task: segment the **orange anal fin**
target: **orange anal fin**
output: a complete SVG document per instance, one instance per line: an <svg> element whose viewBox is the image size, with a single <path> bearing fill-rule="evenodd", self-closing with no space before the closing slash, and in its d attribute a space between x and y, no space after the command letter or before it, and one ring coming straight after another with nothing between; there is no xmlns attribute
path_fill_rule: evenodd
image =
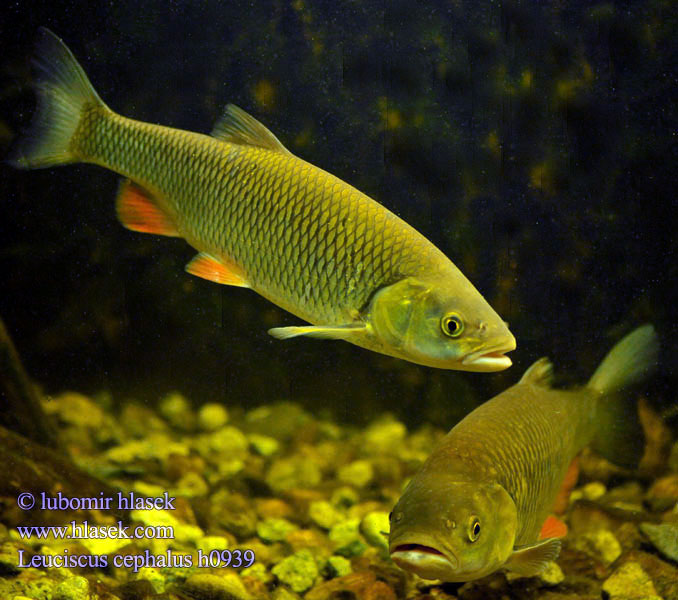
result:
<svg viewBox="0 0 678 600"><path fill-rule="evenodd" d="M577 482L579 474L579 458L577 455L570 464L562 483L552 509L555 514L564 514L569 504L569 497Z"/></svg>
<svg viewBox="0 0 678 600"><path fill-rule="evenodd" d="M186 271L194 275L217 283L241 287L250 287L241 269L235 265L231 264L227 264L206 253L199 253L186 267Z"/></svg>
<svg viewBox="0 0 678 600"><path fill-rule="evenodd" d="M545 521L539 535L539 539L556 538L566 537L568 530L567 525L560 519L552 515L550 515Z"/></svg>
<svg viewBox="0 0 678 600"><path fill-rule="evenodd" d="M123 181L120 187L116 201L116 208L118 219L126 228L140 232L176 237L180 235L171 219L160 209L155 198L144 189L128 179Z"/></svg>

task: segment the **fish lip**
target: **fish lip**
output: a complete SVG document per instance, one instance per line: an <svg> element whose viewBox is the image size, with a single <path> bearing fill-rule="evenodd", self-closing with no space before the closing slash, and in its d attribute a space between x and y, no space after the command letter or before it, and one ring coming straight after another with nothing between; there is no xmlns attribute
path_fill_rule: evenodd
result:
<svg viewBox="0 0 678 600"><path fill-rule="evenodd" d="M465 356L461 361L463 365L477 367L480 369L489 371L496 370L502 370L511 366L512 362L510 358L503 353L513 351L516 346L515 341L510 344L505 344L500 347L488 350L484 349L472 353Z"/></svg>
<svg viewBox="0 0 678 600"><path fill-rule="evenodd" d="M453 571L459 568L459 559L451 552L443 552L434 547L414 542L408 542L396 545L390 552L391 559L398 564L399 562L408 563L408 555L416 553L421 554L425 554L439 557L447 562L451 567Z"/></svg>
<svg viewBox="0 0 678 600"><path fill-rule="evenodd" d="M433 547L415 543L407 543L405 544L401 544L395 547L391 553L403 552L412 551L417 551L424 552L432 554L444 556L442 552Z"/></svg>

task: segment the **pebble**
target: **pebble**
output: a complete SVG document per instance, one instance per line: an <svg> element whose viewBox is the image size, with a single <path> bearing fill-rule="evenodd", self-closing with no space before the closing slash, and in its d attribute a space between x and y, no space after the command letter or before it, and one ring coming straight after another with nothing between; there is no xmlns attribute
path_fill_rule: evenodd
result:
<svg viewBox="0 0 678 600"><path fill-rule="evenodd" d="M332 600L341 598L354 599L365 599L365 590L376 581L376 575L372 571L366 570L353 573L321 583L308 592L304 597L304 600Z"/></svg>
<svg viewBox="0 0 678 600"><path fill-rule="evenodd" d="M249 434L247 438L253 451L257 454L264 457L269 457L275 454L279 451L280 445L278 441L274 438L269 436L258 434Z"/></svg>
<svg viewBox="0 0 678 600"><path fill-rule="evenodd" d="M388 419L377 421L368 427L364 434L366 451L368 455L378 455L390 453L396 454L400 448L407 433L405 425L395 420Z"/></svg>
<svg viewBox="0 0 678 600"><path fill-rule="evenodd" d="M328 540L326 534L315 529L299 529L288 534L284 542L294 551L298 551L303 549L307 549L311 550L316 558L327 558L332 554L333 548L331 544Z"/></svg>
<svg viewBox="0 0 678 600"><path fill-rule="evenodd" d="M185 456L189 454L189 449L186 445L174 441L167 435L160 433L155 433L150 436L141 440L133 440L121 445L109 449L105 454L107 458L113 462L124 465L133 464L138 461L158 459L157 460L164 462L173 454Z"/></svg>
<svg viewBox="0 0 678 600"><path fill-rule="evenodd" d="M332 527L329 533L329 539L339 547L360 539L359 526L360 528L360 520L356 519L351 519L338 524Z"/></svg>
<svg viewBox="0 0 678 600"><path fill-rule="evenodd" d="M240 573L241 577L252 577L261 581L265 583L270 583L273 579L272 574L268 572L267 568L261 563L255 562L252 566L242 569Z"/></svg>
<svg viewBox="0 0 678 600"><path fill-rule="evenodd" d="M0 547L0 577L4 577L17 575L20 571L17 565L18 565L20 561L18 551L14 544L5 542Z"/></svg>
<svg viewBox="0 0 678 600"><path fill-rule="evenodd" d="M670 509L678 503L678 473L674 473L659 479L651 486L646 495L646 501L653 511L659 512Z"/></svg>
<svg viewBox="0 0 678 600"><path fill-rule="evenodd" d="M597 500L606 494L607 490L606 486L601 482L591 482L573 491L570 495L569 502L571 504L578 500L583 499L593 501Z"/></svg>
<svg viewBox="0 0 678 600"><path fill-rule="evenodd" d="M331 529L333 526L343 521L345 517L341 512L336 509L333 505L326 501L315 501L310 504L308 513L311 521L320 527L327 530Z"/></svg>
<svg viewBox="0 0 678 600"><path fill-rule="evenodd" d="M672 565L653 554L641 551L631 551L619 560L622 562L637 562L642 568L651 578L659 595L666 600L674 600L678 599L678 567Z"/></svg>
<svg viewBox="0 0 678 600"><path fill-rule="evenodd" d="M655 547L662 555L671 560L678 563L678 523L665 523L661 524L643 523L639 526L642 533L646 535Z"/></svg>
<svg viewBox="0 0 678 600"><path fill-rule="evenodd" d="M156 594L161 594L165 592L165 579L158 569L151 567L141 567L136 575L136 579L140 580L144 580L150 583Z"/></svg>
<svg viewBox="0 0 678 600"><path fill-rule="evenodd" d="M297 594L291 591L287 588L283 586L277 586L272 593L272 600L300 600L301 597Z"/></svg>
<svg viewBox="0 0 678 600"><path fill-rule="evenodd" d="M265 479L267 484L271 487L273 491L278 493L295 488L314 488L319 484L322 478L320 469L316 462L308 458L296 456L275 461L271 466Z"/></svg>
<svg viewBox="0 0 678 600"><path fill-rule="evenodd" d="M155 527L166 526L172 527L173 535L172 539L177 542L181 542L193 544L205 537L203 532L200 527L179 521L169 510L159 509L154 509L150 510L134 510L130 512L130 519L137 521L145 525Z"/></svg>
<svg viewBox="0 0 678 600"><path fill-rule="evenodd" d="M381 511L375 511L367 514L361 521L360 530L369 544L379 549L383 552L388 552L388 534L390 530L390 525L388 513Z"/></svg>
<svg viewBox="0 0 678 600"><path fill-rule="evenodd" d="M53 596L53 600L89 600L89 583L87 579L81 576L72 576L74 577L69 577L54 588Z"/></svg>
<svg viewBox="0 0 678 600"><path fill-rule="evenodd" d="M326 568L328 573L331 578L336 577L341 577L350 574L352 570L350 561L344 557L340 556L330 556L327 562Z"/></svg>
<svg viewBox="0 0 678 600"><path fill-rule="evenodd" d="M227 538L223 536L206 536L196 541L196 548L202 550L204 554L208 554L214 550L227 550L229 545Z"/></svg>
<svg viewBox="0 0 678 600"><path fill-rule="evenodd" d="M612 563L621 555L622 551L621 546L615 536L609 530L598 530L584 533L575 537L572 541L572 546L577 549L582 551L608 565Z"/></svg>
<svg viewBox="0 0 678 600"><path fill-rule="evenodd" d="M261 540L267 543L271 543L284 540L289 533L299 528L288 520L281 518L270 518L259 522L256 527L257 534Z"/></svg>
<svg viewBox="0 0 678 600"><path fill-rule="evenodd" d="M301 593L311 588L318 576L318 568L313 556L309 550L301 550L284 559L270 570L281 582L287 585L295 592Z"/></svg>
<svg viewBox="0 0 678 600"><path fill-rule="evenodd" d="M228 420L228 414L227 410L223 405L216 403L206 403L198 410L198 425L201 430L206 431L214 431L224 426Z"/></svg>
<svg viewBox="0 0 678 600"><path fill-rule="evenodd" d="M118 596L123 600L146 600L156 594L156 591L152 584L148 581L143 579L137 579L126 582L115 589L116 596Z"/></svg>
<svg viewBox="0 0 678 600"><path fill-rule="evenodd" d="M334 506L339 507L348 508L356 504L360 499L358 494L354 488L347 486L342 486L334 490L331 497L331 502Z"/></svg>
<svg viewBox="0 0 678 600"><path fill-rule="evenodd" d="M54 401L45 404L46 413L57 413L60 420L67 424L90 428L96 428L101 427L104 421L104 411L88 397L76 392L66 392L52 399Z"/></svg>
<svg viewBox="0 0 678 600"><path fill-rule="evenodd" d="M614 571L612 575L603 583L602 588L605 593L607 593L609 600L662 600L656 591L651 579L638 563L633 562L629 562L624 564Z"/></svg>
<svg viewBox="0 0 678 600"><path fill-rule="evenodd" d="M206 496L209 491L209 486L202 476L193 471L189 471L178 480L173 491L173 495L182 496L189 498L200 496Z"/></svg>
<svg viewBox="0 0 678 600"><path fill-rule="evenodd" d="M545 568L538 576L539 580L543 583L549 586L555 586L561 583L565 578L563 571L556 562L550 561Z"/></svg>
<svg viewBox="0 0 678 600"><path fill-rule="evenodd" d="M118 418L118 423L127 436L140 439L147 437L151 433L156 432L166 432L168 428L166 422L152 409L148 406L132 401L125 404L122 409Z"/></svg>
<svg viewBox="0 0 678 600"><path fill-rule="evenodd" d="M382 581L377 581L367 586L362 597L365 600L397 600L394 590Z"/></svg>
<svg viewBox="0 0 678 600"><path fill-rule="evenodd" d="M207 574L196 574L192 575L185 581L181 587L183 593L191 598L215 600L251 600L251 596L238 575L227 572L219 575Z"/></svg>
<svg viewBox="0 0 678 600"><path fill-rule="evenodd" d="M347 557L359 556L366 550L367 546L362 539L359 531L360 523L360 519L352 519L336 525L329 531L329 538L334 544L336 554Z"/></svg>
<svg viewBox="0 0 678 600"><path fill-rule="evenodd" d="M158 411L170 424L179 429L184 431L191 430L195 422L195 415L189 402L183 395L177 392L172 392L163 398L158 405Z"/></svg>
<svg viewBox="0 0 678 600"><path fill-rule="evenodd" d="M249 444L246 437L240 430L233 426L224 426L213 431L208 437L209 448L213 451L228 455L229 459L238 458L244 458L248 455Z"/></svg>
<svg viewBox="0 0 678 600"><path fill-rule="evenodd" d="M357 460L339 468L337 472L337 477L340 482L360 488L364 487L372 481L374 474L372 464L366 460Z"/></svg>

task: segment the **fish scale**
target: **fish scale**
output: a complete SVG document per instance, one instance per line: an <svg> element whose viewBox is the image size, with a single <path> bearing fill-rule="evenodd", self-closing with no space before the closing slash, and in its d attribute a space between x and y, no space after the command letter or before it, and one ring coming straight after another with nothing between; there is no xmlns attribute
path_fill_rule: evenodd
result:
<svg viewBox="0 0 678 600"><path fill-rule="evenodd" d="M345 266L345 241L334 225L339 217L355 220L366 207L355 191L351 203L335 203L336 188L342 186L329 175L316 170L316 182L310 177L301 160L259 149L239 149L237 156L228 160L231 169L200 183L200 194L225 213L219 223L234 224L220 232L200 216L211 211L197 210L196 190L191 183L193 174L180 172L189 165L186 157L195 153L199 144L205 144L205 136L187 134L159 126L135 130L136 122L101 111L99 119L118 123L95 127L109 143L99 143L96 136L85 136L86 143L75 150L85 160L112 168L133 179L165 199L172 213L181 213L198 221L190 229L179 221L180 231L199 249L235 260L251 278L252 287L281 301L300 302L299 284L311 283L312 265L319 257ZM303 318L332 323L345 321L346 314L337 314L336 303L337 297L347 306L363 307L369 296L369 292L400 277L393 265L408 265L403 255L404 247L385 246L382 235L374 239L353 240L352 249L358 260L377 267L364 273L373 277L373 281L364 281L350 293L344 284L345 276L342 269L316 271L308 308L316 314L299 314ZM148 154L157 154L156 145L170 149L169 156L178 162L174 177L157 177L157 164L148 170ZM206 138L214 148L200 161L206 165L205 174L216 172L223 156L232 154L232 144ZM310 237L307 228L298 226L295 221L304 218L313 219L324 235ZM139 139L138 147L148 149L140 153L127 143L130 128ZM259 180L253 174L260 169L268 173L272 192L267 194L266 177ZM277 203L288 206L284 213L274 210ZM289 264L280 264L280 255L288 259ZM278 203L268 202L276 194ZM219 189L226 189L226 194L220 197ZM391 259L393 249L400 255ZM274 228L265 227L267 223L276 224Z"/></svg>
<svg viewBox="0 0 678 600"><path fill-rule="evenodd" d="M32 168L86 161L112 170L126 177L118 195L117 212L124 225L136 231L182 237L200 252L186 268L190 273L221 283L250 288L313 326L274 328L271 334L282 339L299 335L344 339L360 346L430 366L488 372L506 368L512 363L503 353L515 349L515 340L506 325L453 263L432 243L393 213L340 179L291 154L270 131L242 110L230 105L210 136L133 120L112 112L97 95L82 69L61 39L41 28L35 65L38 71L38 109L32 132L18 145L12 163L17 167Z"/></svg>
<svg viewBox="0 0 678 600"><path fill-rule="evenodd" d="M622 467L635 468L643 455L644 443L633 394L623 393L625 389L645 378L657 364L658 342L652 325L644 325L631 332L612 348L584 387L572 390L552 389L552 364L545 358L536 361L516 384L478 407L452 428L414 476L393 509L389 542L390 555L396 564L425 578L449 581L468 581L486 576L502 567L528 577L539 573L558 556L561 545L559 538L567 534L567 527L549 512L556 509L556 499L560 492L567 494L576 481L576 470L568 470L579 451L588 445L605 458Z"/></svg>
<svg viewBox="0 0 678 600"><path fill-rule="evenodd" d="M546 513L552 505L569 464L581 447L588 444L593 433L590 420L594 403L586 394L583 398L571 393L554 391L547 395L542 393L538 403L530 398L536 393L524 387L517 392L510 390L478 408L450 432L449 439L454 448L462 448L476 459L474 469L494 470L499 481L514 499L519 515L520 528L516 534L516 545L533 540L541 527ZM517 403L531 406L533 413L529 422L516 409ZM478 436L480 423L484 433L483 439ZM491 445L486 445L484 436L493 440ZM448 460L442 454L438 460ZM544 508L535 512L536 505ZM515 397L520 393L520 401Z"/></svg>

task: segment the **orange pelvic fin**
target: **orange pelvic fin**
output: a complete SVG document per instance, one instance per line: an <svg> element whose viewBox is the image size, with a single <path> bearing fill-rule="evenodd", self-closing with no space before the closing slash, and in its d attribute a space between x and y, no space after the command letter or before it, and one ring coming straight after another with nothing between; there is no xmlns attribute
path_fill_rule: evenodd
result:
<svg viewBox="0 0 678 600"><path fill-rule="evenodd" d="M158 206L156 199L148 192L140 186L128 179L122 182L116 200L116 209L118 218L125 227L135 231L175 237L181 236L170 219Z"/></svg>
<svg viewBox="0 0 678 600"><path fill-rule="evenodd" d="M543 525L539 535L539 539L558 538L564 537L567 535L568 531L567 525L561 520L553 515L549 515Z"/></svg>
<svg viewBox="0 0 678 600"><path fill-rule="evenodd" d="M186 271L196 276L221 284L242 287L250 287L242 270L238 266L221 261L206 253L201 252L189 262L186 267Z"/></svg>
<svg viewBox="0 0 678 600"><path fill-rule="evenodd" d="M577 456L572 461L564 478L552 509L555 514L562 514L566 511L569 501L569 497L577 482L579 474L579 457Z"/></svg>

